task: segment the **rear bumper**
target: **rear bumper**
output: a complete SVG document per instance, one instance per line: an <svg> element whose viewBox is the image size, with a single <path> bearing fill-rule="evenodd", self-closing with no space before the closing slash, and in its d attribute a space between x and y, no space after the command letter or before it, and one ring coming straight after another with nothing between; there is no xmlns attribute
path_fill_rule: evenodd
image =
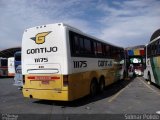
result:
<svg viewBox="0 0 160 120"><path fill-rule="evenodd" d="M71 99L69 99L69 96L68 91L64 91L50 90L33 89L31 89L23 88L23 96L26 97L37 99L47 100L51 100L66 101L71 101Z"/></svg>

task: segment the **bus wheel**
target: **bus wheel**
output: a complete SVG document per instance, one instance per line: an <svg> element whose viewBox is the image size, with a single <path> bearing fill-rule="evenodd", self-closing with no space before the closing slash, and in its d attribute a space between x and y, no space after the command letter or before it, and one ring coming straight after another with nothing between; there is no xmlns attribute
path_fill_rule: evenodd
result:
<svg viewBox="0 0 160 120"><path fill-rule="evenodd" d="M103 92L105 87L105 83L104 79L101 79L99 82L99 92L102 93Z"/></svg>
<svg viewBox="0 0 160 120"><path fill-rule="evenodd" d="M148 82L146 83L151 84L151 76L149 72L148 77Z"/></svg>
<svg viewBox="0 0 160 120"><path fill-rule="evenodd" d="M90 88L90 93L91 97L94 97L96 95L97 91L97 81L95 79L91 81Z"/></svg>

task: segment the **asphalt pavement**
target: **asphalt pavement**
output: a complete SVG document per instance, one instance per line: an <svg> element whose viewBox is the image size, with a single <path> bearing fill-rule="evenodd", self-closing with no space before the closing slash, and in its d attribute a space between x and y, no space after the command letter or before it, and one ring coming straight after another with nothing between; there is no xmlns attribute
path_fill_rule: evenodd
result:
<svg viewBox="0 0 160 120"><path fill-rule="evenodd" d="M42 119L45 114L52 115L56 114L61 115L72 115L76 114L77 118L81 118L78 116L84 115L91 114L96 116L101 114L113 115L124 114L120 117L126 118L125 117L124 115L128 114L155 114L159 112L160 112L160 88L154 85L148 85L146 81L142 77L138 77L136 78L128 80L120 81L119 81L107 87L103 93L98 95L94 98L90 98L89 96L76 100L72 102L52 101L42 100L38 100L26 98L23 97L22 92L22 91L18 89L18 87L13 85L13 78L0 78L0 114L2 114L2 117L7 115L8 114L16 115L21 114L26 115L33 114L37 115L38 114L42 114L41 117Z"/></svg>

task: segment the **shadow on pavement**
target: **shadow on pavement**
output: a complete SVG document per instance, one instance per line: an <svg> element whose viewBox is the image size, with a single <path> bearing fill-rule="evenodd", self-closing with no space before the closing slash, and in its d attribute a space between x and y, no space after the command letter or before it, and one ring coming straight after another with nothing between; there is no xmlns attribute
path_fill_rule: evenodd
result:
<svg viewBox="0 0 160 120"><path fill-rule="evenodd" d="M132 79L126 80L120 80L113 84L106 87L103 93L99 94L94 97L90 97L89 95L79 99L72 101L56 101L46 100L42 100L34 101L34 103L40 104L53 105L58 106L62 106L62 108L69 107L77 107L81 106L94 102L98 101L99 100L103 100L101 99L107 98L114 95L115 94L125 87L131 82L135 79L133 77Z"/></svg>
<svg viewBox="0 0 160 120"><path fill-rule="evenodd" d="M0 79L9 78L14 78L14 76L0 76Z"/></svg>

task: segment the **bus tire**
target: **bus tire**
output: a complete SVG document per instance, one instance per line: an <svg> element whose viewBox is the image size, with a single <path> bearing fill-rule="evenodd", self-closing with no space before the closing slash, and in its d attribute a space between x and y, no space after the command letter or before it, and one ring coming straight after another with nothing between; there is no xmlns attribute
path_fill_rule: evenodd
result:
<svg viewBox="0 0 160 120"><path fill-rule="evenodd" d="M91 81L90 88L90 96L93 97L96 95L97 91L97 81L98 80L94 79Z"/></svg>
<svg viewBox="0 0 160 120"><path fill-rule="evenodd" d="M101 94L104 90L105 86L105 82L104 77L102 77L99 82L98 88L100 89L98 89Z"/></svg>

